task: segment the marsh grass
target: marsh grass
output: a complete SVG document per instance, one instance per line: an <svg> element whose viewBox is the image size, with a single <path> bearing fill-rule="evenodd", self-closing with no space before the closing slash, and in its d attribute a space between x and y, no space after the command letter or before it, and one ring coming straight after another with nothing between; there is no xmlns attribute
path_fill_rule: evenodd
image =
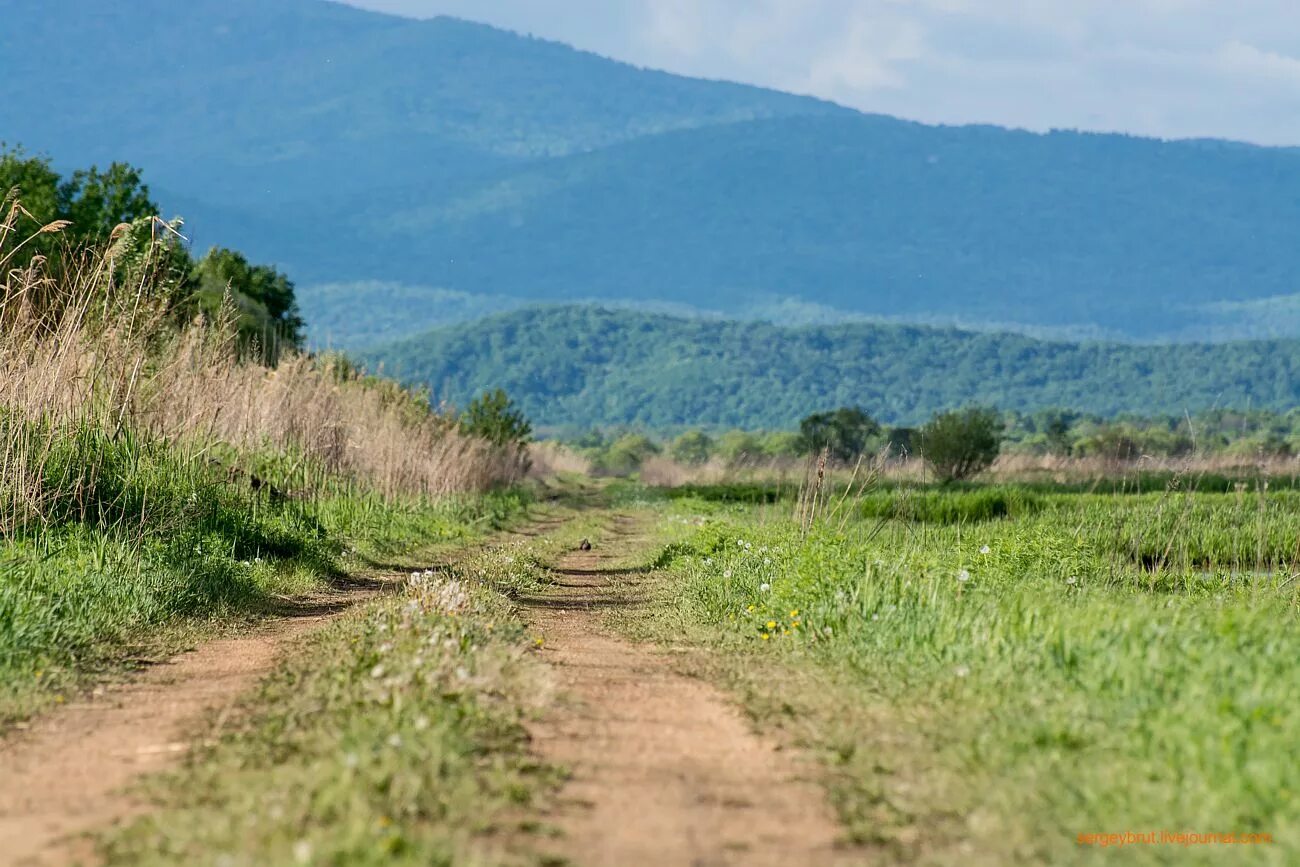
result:
<svg viewBox="0 0 1300 867"><path fill-rule="evenodd" d="M1159 493L1019 492L1021 505L998 507L1011 492L998 487L868 493L850 522L818 522L807 530L782 506L740 506L701 499L676 499L671 514L695 516L691 524L673 523L676 543L660 561L678 576L663 604L713 646L725 649L755 711L798 730L830 763L835 799L855 836L881 844L897 861L924 861L938 850L974 863L1073 863L1093 854L1074 843L1078 833L1145 828L1272 833L1274 845L1229 853L1214 848L1140 847L1125 853L1135 863L1219 863L1239 855L1250 863L1291 864L1300 850L1300 766L1287 759L1300 737L1293 670L1299 647L1295 493L1261 487L1211 494L1176 486ZM789 692L780 702L764 690L766 671ZM830 679L841 692L832 703L814 685ZM853 735L844 718L874 727ZM918 800L917 791L944 793Z"/></svg>

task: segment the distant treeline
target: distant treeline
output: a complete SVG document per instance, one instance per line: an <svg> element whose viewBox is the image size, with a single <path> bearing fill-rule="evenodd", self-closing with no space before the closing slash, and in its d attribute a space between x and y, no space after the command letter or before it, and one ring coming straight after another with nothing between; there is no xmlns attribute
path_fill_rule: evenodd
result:
<svg viewBox="0 0 1300 867"><path fill-rule="evenodd" d="M950 329L862 323L815 327L782 327L768 323L680 318L661 314L586 306L523 309L440 330L367 353L390 373L431 388L438 399L461 405L486 389L505 387L539 429L572 437L590 428L793 430L804 416L833 407L860 406L887 426L917 426L937 412L974 404L1027 415L1052 407L1068 407L1086 417L1114 418L1127 413L1178 418L1220 407L1249 407L1284 412L1300 405L1300 340L1207 344L1138 345L1118 343L1060 343L1003 333L976 333Z"/></svg>
<svg viewBox="0 0 1300 867"><path fill-rule="evenodd" d="M1001 453L1106 458L1116 460L1197 455L1222 455L1246 458L1285 458L1300 454L1300 410L1288 412L1214 410L1192 416L1149 418L1135 416L1113 419L1066 410L1050 409L1027 414L1013 412L1000 414L998 429ZM716 459L732 465L803 457L826 449L839 460L851 460L855 454L885 454L896 458L916 456L924 450L923 427L885 427L859 409L848 408L806 417L796 431L748 431L737 429L719 432L696 429L653 435L631 430L593 430L563 439L567 445L591 460L596 470L620 475L633 472L650 457L661 455L685 464L703 464Z"/></svg>

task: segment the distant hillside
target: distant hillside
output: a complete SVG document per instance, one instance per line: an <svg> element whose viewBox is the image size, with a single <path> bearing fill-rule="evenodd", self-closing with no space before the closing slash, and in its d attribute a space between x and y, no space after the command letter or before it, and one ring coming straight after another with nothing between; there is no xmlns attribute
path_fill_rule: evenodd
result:
<svg viewBox="0 0 1300 867"><path fill-rule="evenodd" d="M454 19L410 20L317 0L0 0L0 139L50 153L62 167L124 159L141 166L168 215L181 212L197 245L226 244L283 267L300 283L389 285L407 317L344 293L323 289L311 326L323 333L342 323L368 341L511 303L603 301L680 305L737 316L767 309L1012 327L1042 333L1096 334L1138 340L1300 335L1300 149L1273 149L1219 142L1173 142L1065 132L1041 135L988 127L934 127L859 113L809 98L644 70L552 43ZM451 316L436 310L453 297Z"/></svg>
<svg viewBox="0 0 1300 867"><path fill-rule="evenodd" d="M516 311L440 330L372 352L367 360L409 381L429 384L438 398L461 404L488 387L505 387L537 423L547 426L640 425L654 428L689 425L789 428L808 412L857 403L890 423L916 423L940 409L978 403L1019 410L1059 406L1098 414L1175 414L1214 407L1295 408L1300 402L1300 341L1152 346L1054 343L1005 334L978 334L954 330L864 324L786 329L763 323L685 319L655 314L570 306Z"/></svg>
<svg viewBox="0 0 1300 867"><path fill-rule="evenodd" d="M356 194L379 197L413 185L434 193L439 183L517 161L584 151L651 133L720 122L840 109L821 102L751 87L702 81L642 70L561 45L455 19L411 20L318 0L138 0L122 4L94 0L0 0L0 57L5 57L5 75L0 78L0 139L48 152L61 164L128 159L145 168L152 183L214 205L236 205L286 235L321 242L330 227L302 221L323 217L325 207Z"/></svg>
<svg viewBox="0 0 1300 867"><path fill-rule="evenodd" d="M757 298L795 298L848 312L900 317L950 316L1041 326L1091 326L1131 338L1166 336L1226 322L1222 304L1300 293L1300 151L1064 133L1046 136L988 128L935 128L883 118L852 116L770 120L670 133L557 160L501 170L440 201L413 189L356 212L357 240L316 261L332 274L346 268L352 247L369 249L377 276L400 281L421 280L460 290L561 301L582 297L656 299L737 312Z"/></svg>

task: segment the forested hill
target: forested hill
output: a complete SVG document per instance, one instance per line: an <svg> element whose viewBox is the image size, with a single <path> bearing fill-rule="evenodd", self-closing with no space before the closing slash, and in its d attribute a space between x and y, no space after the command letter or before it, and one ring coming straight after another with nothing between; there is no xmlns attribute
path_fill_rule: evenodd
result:
<svg viewBox="0 0 1300 867"><path fill-rule="evenodd" d="M1014 335L874 324L785 328L763 323L692 319L591 307L567 306L519 310L434 332L372 352L367 360L407 380L431 385L437 398L463 404L485 388L505 387L542 426L638 425L655 428L689 425L787 429L810 412L843 405L860 405L884 421L898 424L919 422L936 410L978 403L1017 411L1059 406L1098 414L1174 414L1214 407L1291 409L1300 403L1300 341L1266 341L1220 344L1145 345L1047 342Z"/></svg>
<svg viewBox="0 0 1300 867"><path fill-rule="evenodd" d="M417 187L362 206L355 219L379 277L551 301L634 299L686 303L734 316L764 299L791 298L841 311L918 319L934 317L1074 329L1134 338L1216 336L1257 313L1256 329L1278 320L1277 299L1300 293L1300 151L1071 133L1041 135L1000 129L931 127L887 118L856 115L773 119L673 132L556 160L502 169L439 197ZM322 250L316 266L342 272L351 246ZM1291 308L1287 333L1300 336L1300 316ZM1275 300L1267 310L1251 307L1267 297Z"/></svg>
<svg viewBox="0 0 1300 867"><path fill-rule="evenodd" d="M205 205L235 207L276 234L266 242L273 251L283 236L318 242L333 228L304 221L326 206L384 197L401 188L430 186L515 162L580 152L656 132L757 118L845 110L820 101L747 86L704 81L644 70L560 45L457 19L414 20L317 0L130 0L0 0L0 52L6 71L0 82L0 138L77 165L125 158L142 167L153 187L181 192L206 217ZM215 212L213 222L224 232L232 215ZM352 276L370 264L358 259Z"/></svg>
<svg viewBox="0 0 1300 867"><path fill-rule="evenodd" d="M300 286L318 339L365 340L435 325L439 299L458 298L458 310L503 309L536 302L637 301L694 307L736 318L792 309L812 320L836 320L845 314L1145 340L1300 336L1300 150L1201 141L1168 142L1122 136L922 125L763 89L644 70L558 44L455 19L412 20L318 0L0 0L0 140L51 156L60 169L125 160L139 167L166 216L183 215L197 248L222 244L279 267ZM330 332L329 326L382 304L364 294L378 286L402 303L401 315Z"/></svg>

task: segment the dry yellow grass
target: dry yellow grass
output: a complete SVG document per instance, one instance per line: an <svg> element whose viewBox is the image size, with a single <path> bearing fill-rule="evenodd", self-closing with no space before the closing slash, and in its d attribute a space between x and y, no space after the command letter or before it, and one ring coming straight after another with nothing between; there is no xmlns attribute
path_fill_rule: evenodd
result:
<svg viewBox="0 0 1300 867"><path fill-rule="evenodd" d="M0 224L0 387L0 529L42 514L42 469L56 441L70 431L90 426L119 436L125 432L175 443L197 458L214 448L239 454L268 448L296 455L323 475L347 478L383 495L437 496L481 490L518 479L526 468L523 454L461 434L453 419L434 413L422 397L385 380L362 377L341 360L286 353L274 369L238 357L231 319L177 326L166 301L156 292L152 250L144 251L140 267L122 269L112 250L66 257L55 272L40 258L17 269L12 264L33 235L16 236L22 206L10 197ZM57 231L57 227L39 227L35 234Z"/></svg>

